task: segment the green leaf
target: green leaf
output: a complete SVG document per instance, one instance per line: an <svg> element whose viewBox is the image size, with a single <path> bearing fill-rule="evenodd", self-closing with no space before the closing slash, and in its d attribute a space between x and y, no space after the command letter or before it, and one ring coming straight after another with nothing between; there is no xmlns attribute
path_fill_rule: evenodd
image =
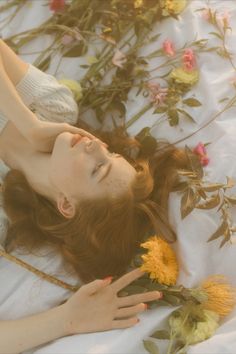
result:
<svg viewBox="0 0 236 354"><path fill-rule="evenodd" d="M183 103L189 106L193 107L197 107L202 105L202 103L198 100L193 98L190 98L183 100Z"/></svg>
<svg viewBox="0 0 236 354"><path fill-rule="evenodd" d="M196 122L192 116L187 112L184 110L178 108L177 110L181 113L185 115L186 117L186 118L190 119L193 123L197 123Z"/></svg>
<svg viewBox="0 0 236 354"><path fill-rule="evenodd" d="M177 109L170 109L168 112L168 117L170 125L170 126L174 126L178 125L179 121L179 117Z"/></svg>
<svg viewBox="0 0 236 354"><path fill-rule="evenodd" d="M168 107L166 106L159 106L161 107L157 107L154 111L153 114L159 113L157 114L162 113L166 112Z"/></svg>
<svg viewBox="0 0 236 354"><path fill-rule="evenodd" d="M216 32L209 32L209 34L211 34L217 37L222 40L223 40L223 36Z"/></svg>
<svg viewBox="0 0 236 354"><path fill-rule="evenodd" d="M147 353L154 354L158 354L160 353L158 347L153 341L147 340L143 340L143 342L144 348L149 352Z"/></svg>
<svg viewBox="0 0 236 354"><path fill-rule="evenodd" d="M149 336L157 339L170 339L170 333L168 331L164 330L158 330L156 331Z"/></svg>

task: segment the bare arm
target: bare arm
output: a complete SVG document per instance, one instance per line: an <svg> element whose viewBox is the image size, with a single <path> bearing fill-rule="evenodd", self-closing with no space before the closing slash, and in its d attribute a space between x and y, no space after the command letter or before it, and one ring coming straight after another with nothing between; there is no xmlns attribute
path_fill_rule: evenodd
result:
<svg viewBox="0 0 236 354"><path fill-rule="evenodd" d="M23 102L20 97L14 85L8 76L3 63L2 55L0 55L0 110L16 127L26 138L29 133L35 126L37 123L37 118Z"/></svg>
<svg viewBox="0 0 236 354"><path fill-rule="evenodd" d="M16 320L6 321L0 321L0 354L16 354L32 348L63 336L67 335L65 328L63 324L63 317L62 308L63 307L59 306L44 312L28 317Z"/></svg>

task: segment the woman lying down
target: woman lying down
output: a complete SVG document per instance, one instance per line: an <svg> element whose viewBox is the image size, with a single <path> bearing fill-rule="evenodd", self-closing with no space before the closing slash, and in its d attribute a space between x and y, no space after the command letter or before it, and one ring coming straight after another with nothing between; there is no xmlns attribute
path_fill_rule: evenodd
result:
<svg viewBox="0 0 236 354"><path fill-rule="evenodd" d="M73 334L105 331L113 329L132 327L138 323L138 314L146 309L146 303L161 298L161 293L155 291L129 296L120 297L116 294L123 288L144 274L140 269L126 272L145 235L154 231L172 243L176 237L168 222L168 196L177 181L176 169L187 167L188 161L184 151L167 144L158 149L152 156L146 158L141 149L137 158L133 160L127 150L121 148L122 144L129 146L131 139L127 137L120 141L117 137L78 128L72 125L77 123L78 108L71 91L52 76L21 60L4 42L0 40L0 159L0 176L2 180L2 205L0 211L1 234L0 239L2 248L9 252L19 247L34 250L44 245L52 245L73 268L84 285L65 302L44 312L15 320L0 320L0 354L23 352L58 338ZM10 169L4 174L3 163ZM112 281L113 276L119 276L118 280Z"/></svg>

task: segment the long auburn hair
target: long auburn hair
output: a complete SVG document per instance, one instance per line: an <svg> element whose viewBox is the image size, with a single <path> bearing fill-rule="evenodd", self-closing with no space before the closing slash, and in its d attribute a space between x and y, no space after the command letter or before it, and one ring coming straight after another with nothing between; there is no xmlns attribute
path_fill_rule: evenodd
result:
<svg viewBox="0 0 236 354"><path fill-rule="evenodd" d="M176 169L186 167L187 159L184 151L164 142L157 143L154 150L147 153L138 139L132 138L120 127L111 132L102 132L94 131L85 123L80 120L79 125L100 138L108 144L111 151L122 154L137 170L137 176L130 191L114 199L107 198L81 201L77 208L75 216L71 219L65 218L51 201L34 191L29 184L26 178L20 171L13 169L8 172L3 182L3 205L10 221L6 241L6 249L9 253L18 246L30 252L37 250L43 245L51 245L60 251L66 262L72 265L81 280L86 283L98 278L103 278L108 275L121 275L126 271L145 237L153 232L157 233L170 242L175 242L176 236L168 221L168 200L169 194L178 181ZM131 156L136 150L136 158Z"/></svg>

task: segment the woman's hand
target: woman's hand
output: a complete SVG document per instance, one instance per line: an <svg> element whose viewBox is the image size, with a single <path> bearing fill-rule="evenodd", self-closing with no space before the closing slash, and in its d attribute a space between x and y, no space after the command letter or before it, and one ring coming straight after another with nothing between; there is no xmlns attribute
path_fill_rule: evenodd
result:
<svg viewBox="0 0 236 354"><path fill-rule="evenodd" d="M123 276L111 284L110 285L111 280L97 280L82 286L69 300L60 306L64 307L64 317L66 321L66 333L69 335L81 333L85 333L102 331L114 329L130 327L138 323L138 319L137 314L144 311L147 307L143 302L153 301L159 299L162 295L157 291L153 291L140 294L121 297L118 297L117 294L120 290L136 279L144 274L141 270L137 268Z"/></svg>
<svg viewBox="0 0 236 354"><path fill-rule="evenodd" d="M48 122L37 120L34 125L27 134L26 139L33 145L36 150L49 153L52 152L55 141L58 135L64 132L69 132L73 134L79 134L87 137L91 139L97 139L95 136L82 129L73 126L67 123L60 123ZM107 146L104 142L103 144Z"/></svg>

